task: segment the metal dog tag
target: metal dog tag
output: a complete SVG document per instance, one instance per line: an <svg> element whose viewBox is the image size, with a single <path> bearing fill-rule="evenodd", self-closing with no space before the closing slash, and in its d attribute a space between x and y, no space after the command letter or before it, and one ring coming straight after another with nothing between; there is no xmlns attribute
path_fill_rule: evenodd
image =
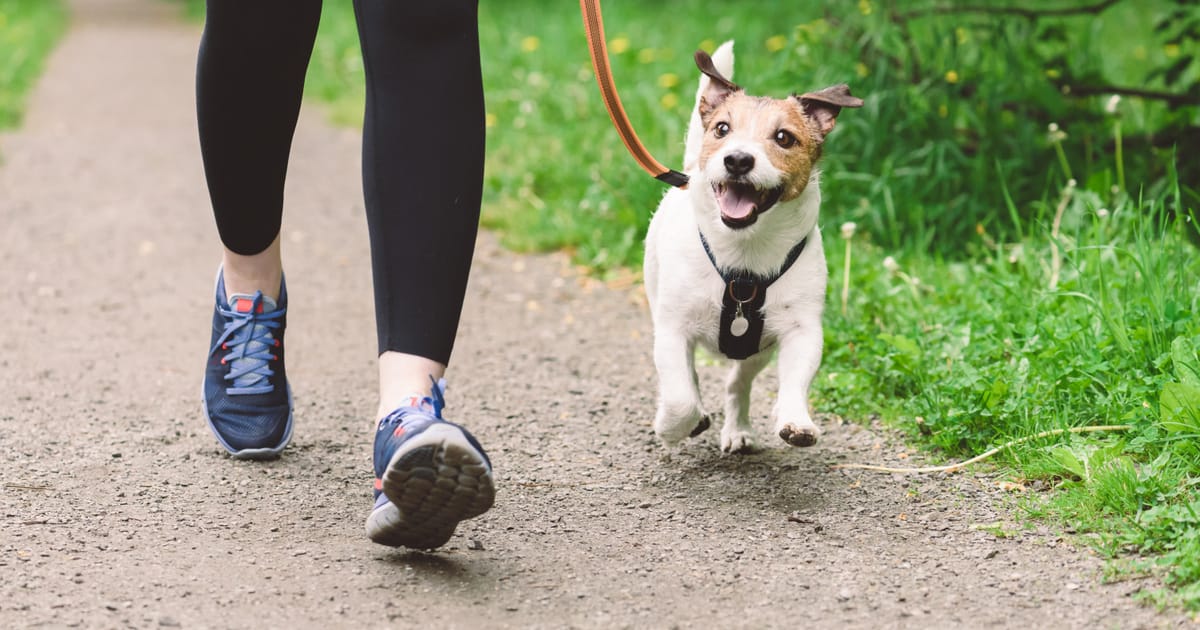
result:
<svg viewBox="0 0 1200 630"><path fill-rule="evenodd" d="M749 327L749 321L743 316L741 305L739 303L736 315L730 324L730 331L733 336L740 337L746 333Z"/></svg>

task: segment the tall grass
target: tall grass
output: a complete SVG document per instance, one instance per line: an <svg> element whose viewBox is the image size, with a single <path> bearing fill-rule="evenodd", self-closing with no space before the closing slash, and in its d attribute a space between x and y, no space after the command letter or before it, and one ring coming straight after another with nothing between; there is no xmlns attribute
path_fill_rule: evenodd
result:
<svg viewBox="0 0 1200 630"><path fill-rule="evenodd" d="M1154 199L1104 194L1067 185L1026 224L1027 235L1019 241L998 241L980 224L964 259L947 262L913 249L897 250L862 236L856 237L848 309L827 309L826 352L814 404L850 417L878 413L942 456L961 459L1000 444L1048 430L1090 425L1128 425L1131 429L1118 435L1046 439L1002 454L1001 464L1019 481L1045 479L1060 491L1049 495L1030 494L1024 505L1033 515L1063 520L1079 531L1099 533L1103 550L1124 560L1123 569L1159 573L1178 590L1153 596L1200 609L1200 518L1200 288L1200 259L1189 239L1197 230L1193 217L1167 211L1177 187ZM843 282L841 267L831 263L831 284ZM1061 208L1060 232L1051 229Z"/></svg>
<svg viewBox="0 0 1200 630"><path fill-rule="evenodd" d="M27 94L39 75L45 59L65 29L67 20L66 12L61 0L0 0L0 129L15 127L20 123Z"/></svg>

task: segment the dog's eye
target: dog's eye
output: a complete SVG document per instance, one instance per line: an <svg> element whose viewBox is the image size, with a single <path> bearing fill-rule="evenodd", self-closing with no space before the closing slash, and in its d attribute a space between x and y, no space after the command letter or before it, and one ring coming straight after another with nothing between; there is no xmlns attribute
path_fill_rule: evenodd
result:
<svg viewBox="0 0 1200 630"><path fill-rule="evenodd" d="M716 138L722 138L726 136L729 132L730 128L728 124L724 122L720 122L715 125L714 130L714 134Z"/></svg>
<svg viewBox="0 0 1200 630"><path fill-rule="evenodd" d="M797 142L796 138L789 132L781 129L776 132L774 139L778 146L785 148L790 148Z"/></svg>

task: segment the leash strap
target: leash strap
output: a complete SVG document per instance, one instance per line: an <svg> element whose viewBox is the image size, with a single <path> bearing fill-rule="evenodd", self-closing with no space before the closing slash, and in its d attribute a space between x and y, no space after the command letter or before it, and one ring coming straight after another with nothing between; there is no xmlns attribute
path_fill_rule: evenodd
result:
<svg viewBox="0 0 1200 630"><path fill-rule="evenodd" d="M666 167L656 160L639 140L623 108L617 92L608 59L599 0L580 0L582 14L589 45L589 50L599 89L611 119L627 149L642 168L657 179L672 186L683 188L687 187L688 177L684 174Z"/></svg>

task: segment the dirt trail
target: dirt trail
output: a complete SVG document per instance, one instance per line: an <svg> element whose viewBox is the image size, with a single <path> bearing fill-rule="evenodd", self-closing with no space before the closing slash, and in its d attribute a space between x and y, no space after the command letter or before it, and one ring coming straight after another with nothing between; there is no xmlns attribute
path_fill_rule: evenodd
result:
<svg viewBox="0 0 1200 630"><path fill-rule="evenodd" d="M633 296L578 278L563 256L517 257L482 236L452 373L449 415L471 426L492 454L501 485L497 508L465 525L445 549L433 554L399 552L369 544L361 529L370 504L370 415L373 410L373 333L367 241L359 190L357 132L332 129L311 109L305 110L295 142L283 238L291 299L288 361L297 403L296 439L279 462L231 462L217 447L200 416L199 393L218 244L203 185L193 113L193 74L198 28L183 23L167 3L150 0L78 0L73 30L51 59L21 131L0 138L0 313L0 627L366 627L863 627L1165 627L1187 622L1139 606L1129 595L1144 583L1100 584L1102 562L1045 529L1016 532L994 479L976 476L911 480L830 470L832 463L894 461L900 446L883 435L825 417L826 438L816 448L795 451L769 439L764 421L774 376L761 378L754 412L769 450L749 457L722 457L711 434L667 455L649 430L654 398L648 315ZM715 400L721 369L703 368L708 400ZM984 530L998 523L1013 535L1002 539Z"/></svg>

